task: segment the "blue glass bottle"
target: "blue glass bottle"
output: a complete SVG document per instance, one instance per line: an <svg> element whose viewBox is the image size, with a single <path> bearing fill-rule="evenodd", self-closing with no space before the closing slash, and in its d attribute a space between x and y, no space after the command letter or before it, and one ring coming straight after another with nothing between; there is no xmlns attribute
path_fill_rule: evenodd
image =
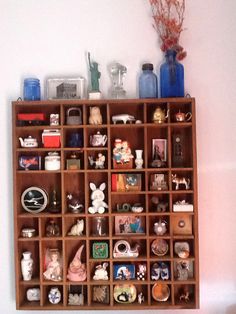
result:
<svg viewBox="0 0 236 314"><path fill-rule="evenodd" d="M35 78L28 78L24 80L24 100L27 101L33 101L40 100L40 83L39 79Z"/></svg>
<svg viewBox="0 0 236 314"><path fill-rule="evenodd" d="M184 97L184 69L183 65L179 63L176 59L176 51L172 50L167 50L165 55L166 59L165 63L162 64L160 68L160 81L161 97L165 98L168 97Z"/></svg>
<svg viewBox="0 0 236 314"><path fill-rule="evenodd" d="M157 77L153 72L153 64L149 63L147 63L142 65L142 71L143 71L139 78L139 98L157 98L158 96L157 81Z"/></svg>

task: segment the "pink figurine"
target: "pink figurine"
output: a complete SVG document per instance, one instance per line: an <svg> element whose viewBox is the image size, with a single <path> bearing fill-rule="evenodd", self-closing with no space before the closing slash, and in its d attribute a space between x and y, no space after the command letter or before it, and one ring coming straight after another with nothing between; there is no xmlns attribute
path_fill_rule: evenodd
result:
<svg viewBox="0 0 236 314"><path fill-rule="evenodd" d="M70 281L82 281L86 280L87 275L86 270L86 266L81 261L81 254L84 247L82 244L76 253L72 261L69 266L67 277Z"/></svg>

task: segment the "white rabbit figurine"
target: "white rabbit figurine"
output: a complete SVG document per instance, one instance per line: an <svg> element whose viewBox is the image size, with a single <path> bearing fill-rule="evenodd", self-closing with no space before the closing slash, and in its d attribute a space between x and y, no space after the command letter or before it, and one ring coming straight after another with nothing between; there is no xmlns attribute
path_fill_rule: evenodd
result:
<svg viewBox="0 0 236 314"><path fill-rule="evenodd" d="M92 214L98 213L101 214L105 212L105 208L108 208L108 206L106 202L104 202L104 200L105 196L103 191L105 190L106 186L105 182L104 184L103 182L98 189L94 183L90 183L90 187L92 191L91 195L92 205L92 206L88 208L88 212Z"/></svg>

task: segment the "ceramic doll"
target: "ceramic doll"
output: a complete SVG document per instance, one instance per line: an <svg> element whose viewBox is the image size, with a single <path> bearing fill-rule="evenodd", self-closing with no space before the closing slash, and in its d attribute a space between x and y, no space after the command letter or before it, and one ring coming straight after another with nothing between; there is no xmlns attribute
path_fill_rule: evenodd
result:
<svg viewBox="0 0 236 314"><path fill-rule="evenodd" d="M46 253L46 259L48 254L49 260L49 262L46 262L46 270L43 274L44 278L48 280L57 281L61 281L62 279L62 267L60 259L60 254L58 250L56 249L50 249L48 253L47 255Z"/></svg>

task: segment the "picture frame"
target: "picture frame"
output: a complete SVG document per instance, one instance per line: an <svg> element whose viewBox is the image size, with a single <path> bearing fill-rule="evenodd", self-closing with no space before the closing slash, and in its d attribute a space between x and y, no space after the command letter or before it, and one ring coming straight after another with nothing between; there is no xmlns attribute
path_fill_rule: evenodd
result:
<svg viewBox="0 0 236 314"><path fill-rule="evenodd" d="M56 99L84 99L86 98L85 87L85 79L82 77L77 77L75 78L51 78L47 79L46 86L46 91L47 99L51 100Z"/></svg>
<svg viewBox="0 0 236 314"><path fill-rule="evenodd" d="M139 216L133 215L122 216L118 215L120 216L115 216L115 233L116 235L127 234L137 234L144 233L145 231L145 224L143 219L144 218Z"/></svg>
<svg viewBox="0 0 236 314"><path fill-rule="evenodd" d="M113 274L114 280L128 280L135 279L135 265L129 264L115 264L113 267Z"/></svg>
<svg viewBox="0 0 236 314"><path fill-rule="evenodd" d="M158 160L158 159L165 163L167 162L167 140L165 139L152 139L152 159L154 160Z"/></svg>

